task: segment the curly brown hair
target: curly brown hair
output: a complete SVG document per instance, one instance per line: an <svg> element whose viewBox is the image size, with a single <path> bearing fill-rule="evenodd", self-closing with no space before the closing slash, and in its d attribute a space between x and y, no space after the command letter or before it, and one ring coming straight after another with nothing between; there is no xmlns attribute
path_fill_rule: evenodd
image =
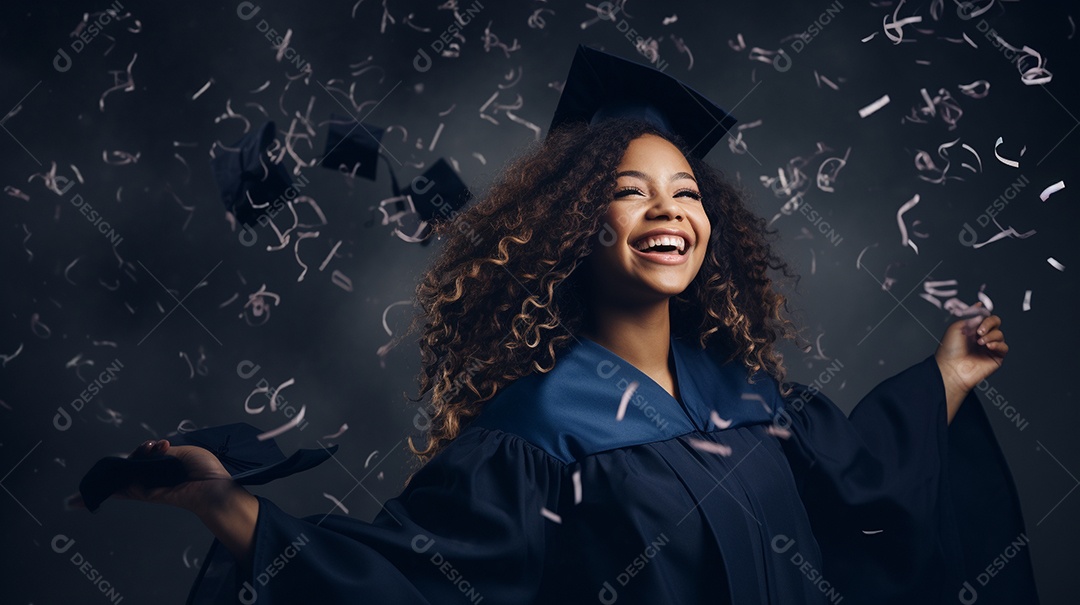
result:
<svg viewBox="0 0 1080 605"><path fill-rule="evenodd" d="M443 450L503 387L533 372L550 372L562 351L571 345L587 319L583 271L577 269L595 247L616 183L615 171L632 139L652 133L672 142L683 152L695 174L712 231L702 268L686 290L671 300L672 335L685 338L695 335L703 348L715 337L730 359L740 358L750 375L764 368L789 393L781 354L775 348L778 338L799 339L798 330L788 317L787 298L775 290L768 270L781 271L786 279L793 276L787 264L774 254L768 241L777 233L745 205L742 194L708 164L690 155L682 141L640 121L620 119L589 125L578 123L561 126L506 167L478 202L434 228L434 235L447 238L442 251L416 287L418 312L407 334L420 331L421 366L418 401L431 392L429 408L426 445L419 447L409 438L409 448L424 463Z"/></svg>

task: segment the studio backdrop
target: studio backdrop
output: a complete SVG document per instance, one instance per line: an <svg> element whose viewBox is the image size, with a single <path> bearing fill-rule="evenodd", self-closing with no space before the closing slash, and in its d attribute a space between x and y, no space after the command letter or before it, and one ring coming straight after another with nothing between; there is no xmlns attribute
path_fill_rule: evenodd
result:
<svg viewBox="0 0 1080 605"><path fill-rule="evenodd" d="M194 516L176 509L109 499L96 514L64 507L94 460L129 452L143 441L237 421L274 432L283 452L339 446L333 459L310 471L252 489L297 516L330 512L370 521L416 467L405 440L421 437L430 417L417 392L419 350L413 339L397 340L410 323L417 280L440 248L427 223L452 220L465 191L475 200L509 160L544 137L578 43L648 64L682 80L733 113L740 120L706 158L746 191L753 209L777 231L777 248L801 277L790 302L810 349L784 348L790 378L819 388L848 412L879 381L933 354L945 327L979 300L1001 317L1010 351L1000 371L976 387L1019 490L1026 526L969 584L992 592L995 574L1028 550L1045 604L1075 601L1080 472L1076 389L1068 382L1076 367L1080 143L1077 5L1063 2L998 1L614 2L484 0L172 3L101 0L6 4L0 30L0 218L3 277L0 342L0 496L5 547L0 550L0 601L8 603L181 603L213 538ZM475 239L491 237L483 225L459 225Z"/></svg>

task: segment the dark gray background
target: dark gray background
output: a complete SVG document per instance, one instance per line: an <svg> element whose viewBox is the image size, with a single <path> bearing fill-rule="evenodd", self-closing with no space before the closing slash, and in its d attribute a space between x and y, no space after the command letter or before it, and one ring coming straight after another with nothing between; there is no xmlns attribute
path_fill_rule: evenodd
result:
<svg viewBox="0 0 1080 605"><path fill-rule="evenodd" d="M545 131L576 44L588 43L632 59L639 56L618 23L656 40L667 70L757 127L742 131L749 153L732 153L725 138L709 159L751 190L754 211L772 219L788 199L760 181L824 145L830 150L806 162L803 197L842 238L835 246L801 212L779 217L780 249L803 278L793 300L809 338L825 355L786 350L792 378L808 384L835 359L844 369L823 390L847 411L881 380L932 354L951 316L918 296L925 281L956 279L959 300L973 304L982 285L1002 317L1011 353L989 382L1026 421L1022 430L982 396L1019 489L1043 602L1075 600L1079 454L1075 402L1076 274L1078 121L1076 6L1049 3L999 2L977 18L961 19L955 3L904 2L898 17L921 15L897 45L884 36L881 20L898 8L892 3L757 2L630 4L614 21L600 20L583 2L486 2L466 27L459 58L435 57L428 72L414 70L413 59L454 22L438 2L387 1L390 23L379 2L284 3L265 0L252 20L238 18L237 3L122 3L130 18L108 24L76 55L71 35L84 17L111 6L104 2L7 5L0 33L3 119L0 218L4 284L0 354L13 357L0 367L0 506L3 516L4 603L101 602L104 598L69 559L76 550L131 603L182 601L212 536L185 511L111 500L95 515L62 507L93 460L173 432L184 419L200 427L246 420L265 430L286 422L282 413L246 414L242 405L260 377L274 385L296 379L281 395L293 406L306 405L307 427L278 437L284 451L340 442L339 455L318 469L256 489L296 516L332 511L331 494L357 519L371 520L382 501L397 494L412 463L402 439L415 434L417 349L407 342L380 360L375 351L390 339L381 323L384 309L411 296L419 275L438 249L396 239L373 208L390 195L388 163L405 182L441 156L457 160L464 179L479 194L507 159L536 138L502 111L488 110L498 125L479 117L490 96ZM302 170L329 223L300 245L300 258L309 268L304 281L292 245L270 253L271 232L259 229L257 246L244 247L227 221L207 160L214 141L232 145L245 131L241 119L220 120L228 102L256 128L265 118L252 103L261 104L283 132L310 105L317 136L294 145L306 162L322 153L328 117L350 102L323 88L354 85L356 103L372 100L358 117L391 130L377 181L353 181L319 166ZM995 199L1022 178L1029 184L997 215L1002 225L1037 234L972 249L957 239L965 221L985 240L998 230L975 221ZM1046 85L1023 85L1017 67L981 31L989 25L1014 47L1030 46L1043 55L1054 79ZM953 130L937 115L921 124L901 121L924 101L919 90L947 89L964 113ZM52 419L116 359L124 366L61 432ZM920 180L913 158L922 149L943 166L937 147L958 139L945 185ZM305 82L276 52L257 26L262 20L280 33L292 29L291 46L313 70ZM263 285L282 298L265 323L253 326L241 316L243 302ZM123 237L116 248L70 203L77 192ZM820 163L852 150L831 194L813 183ZM896 211L917 193L922 201L904 216L920 252L901 246ZM785 72L749 57L751 47L787 52L792 64ZM65 179L84 178L60 197L42 184L54 161ZM101 95L136 56L132 90ZM988 96L974 100L957 87L980 79L992 84ZM394 333L405 327L410 307L400 304L386 318ZM140 155L137 163L110 166L102 157L117 150ZM59 533L77 541L72 551L59 555L49 545ZM865 119L857 111L887 93L892 102ZM1042 203L1037 193L1063 178L1068 187ZM72 56L71 68L60 73L52 64L60 47ZM257 376L243 379L235 369L245 359L261 366ZM484 47L486 27L513 51ZM352 292L331 283L335 269L352 279ZM1019 170L994 159L996 138L1003 156L1021 161ZM811 39L799 53L792 46L797 31ZM317 267L340 240L338 252L323 271ZM815 71L838 85L838 91L815 81ZM325 439L345 422L350 429L336 440ZM694 63L676 47L676 36L692 52ZM1026 290L1032 291L1030 312L1020 308ZM428 148L440 123L445 125L433 151Z"/></svg>

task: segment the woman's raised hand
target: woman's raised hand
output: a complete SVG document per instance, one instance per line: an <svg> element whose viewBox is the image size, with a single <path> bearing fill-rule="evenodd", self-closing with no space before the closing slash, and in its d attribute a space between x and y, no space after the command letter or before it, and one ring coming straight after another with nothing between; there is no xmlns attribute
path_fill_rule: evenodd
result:
<svg viewBox="0 0 1080 605"><path fill-rule="evenodd" d="M998 369L1009 349L1000 328L1002 319L998 316L990 314L984 309L978 309L983 312L977 316L957 321L948 327L936 352L935 356L946 382L954 381L956 387L968 392ZM980 307L982 303L978 302L973 307Z"/></svg>

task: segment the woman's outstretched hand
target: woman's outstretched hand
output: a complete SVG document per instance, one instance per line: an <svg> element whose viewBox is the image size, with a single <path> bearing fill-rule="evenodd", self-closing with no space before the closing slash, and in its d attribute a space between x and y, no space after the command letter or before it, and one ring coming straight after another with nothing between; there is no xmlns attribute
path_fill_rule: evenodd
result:
<svg viewBox="0 0 1080 605"><path fill-rule="evenodd" d="M111 497L173 505L195 513L214 535L237 559L246 570L250 571L254 530L259 514L258 499L236 482L214 454L205 448L194 446L171 446L168 440L146 441L133 451L129 458L142 458L162 454L176 457L180 460L186 473L187 481L170 487L147 487L132 485L114 493ZM86 508L80 494L76 494L67 500L69 505L76 508Z"/></svg>
<svg viewBox="0 0 1080 605"><path fill-rule="evenodd" d="M220 504L233 486L233 479L215 455L207 449L196 446L171 446L167 439L144 442L130 454L129 459L140 459L162 454L176 457L181 461L188 480L175 486L146 488L140 485L131 485L114 493L111 497L172 505L200 514ZM77 508L85 508L81 495L75 494L69 501L70 505Z"/></svg>
<svg viewBox="0 0 1080 605"><path fill-rule="evenodd" d="M1009 348L1000 329L1001 318L980 308L981 314L954 322L947 329L935 355L945 386L948 405L948 420L951 421L963 400L970 391L999 368ZM973 307L982 307L980 302Z"/></svg>

